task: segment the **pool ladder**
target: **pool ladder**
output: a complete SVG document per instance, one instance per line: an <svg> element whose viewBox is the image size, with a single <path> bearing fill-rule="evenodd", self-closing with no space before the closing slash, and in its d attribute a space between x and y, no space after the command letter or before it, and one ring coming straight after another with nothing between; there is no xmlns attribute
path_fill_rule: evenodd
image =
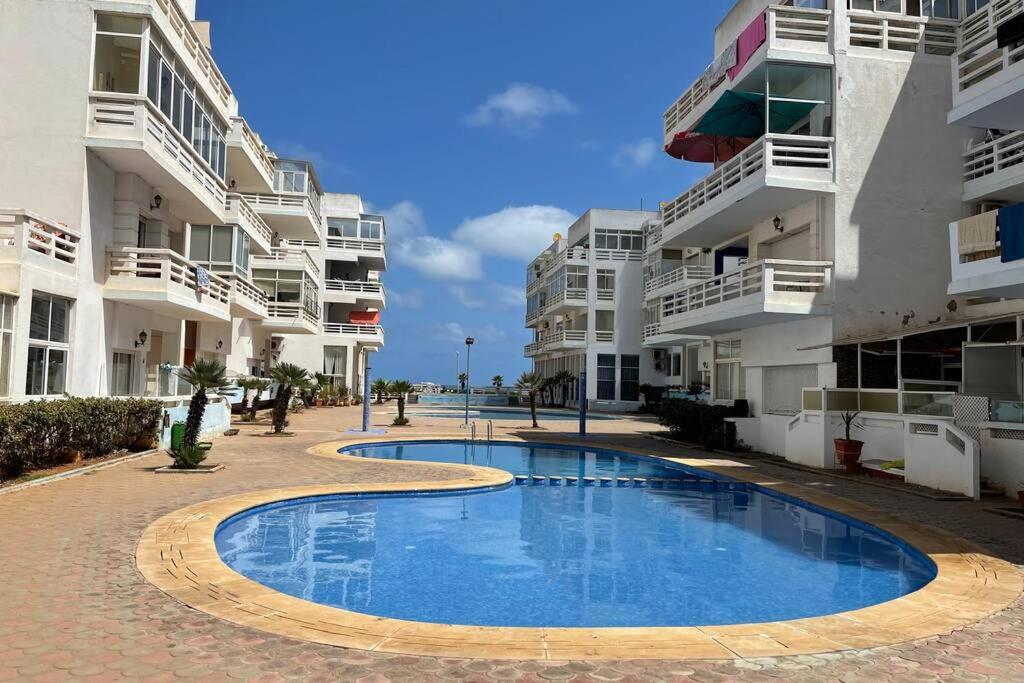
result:
<svg viewBox="0 0 1024 683"><path fill-rule="evenodd" d="M494 432L493 429L493 420L488 420L486 424L486 437L488 442L492 441ZM470 438L471 442L475 442L477 439L477 424L475 420L474 422L470 423Z"/></svg>

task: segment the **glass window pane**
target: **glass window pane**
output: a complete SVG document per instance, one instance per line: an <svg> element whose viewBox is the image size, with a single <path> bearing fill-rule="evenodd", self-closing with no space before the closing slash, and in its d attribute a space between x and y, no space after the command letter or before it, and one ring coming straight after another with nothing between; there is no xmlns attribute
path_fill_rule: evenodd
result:
<svg viewBox="0 0 1024 683"><path fill-rule="evenodd" d="M232 245L233 229L229 226L214 226L213 231L211 249L211 261L231 263L232 255Z"/></svg>
<svg viewBox="0 0 1024 683"><path fill-rule="evenodd" d="M50 348L48 352L47 379L47 394L52 395L64 393L65 389L66 353L64 350Z"/></svg>
<svg viewBox="0 0 1024 683"><path fill-rule="evenodd" d="M159 108L169 118L171 117L172 89L172 84L174 79L171 67L165 62L161 63L160 78Z"/></svg>
<svg viewBox="0 0 1024 683"><path fill-rule="evenodd" d="M49 338L50 300L49 296L33 295L30 319L29 337L33 339L46 340Z"/></svg>
<svg viewBox="0 0 1024 683"><path fill-rule="evenodd" d="M0 333L0 396L6 397L10 396L11 349L12 341L12 334L8 332Z"/></svg>
<svg viewBox="0 0 1024 683"><path fill-rule="evenodd" d="M30 346L28 350L28 357L25 393L29 395L42 395L45 390L44 377L45 379L45 358L46 352L45 348Z"/></svg>
<svg viewBox="0 0 1024 683"><path fill-rule="evenodd" d="M144 27L144 19L140 17L122 15L104 14L97 14L97 30L101 32L123 33L125 34L142 35Z"/></svg>
<svg viewBox="0 0 1024 683"><path fill-rule="evenodd" d="M191 233L190 248L189 252L191 260L206 262L210 260L210 248L211 238L210 236L211 226L193 226Z"/></svg>
<svg viewBox="0 0 1024 683"><path fill-rule="evenodd" d="M127 353L114 352L112 357L111 388L111 394L115 396L127 396L132 394L132 355Z"/></svg>
<svg viewBox="0 0 1024 683"><path fill-rule="evenodd" d="M50 324L50 341L62 343L68 343L68 323L70 302L65 299L54 297L52 301Z"/></svg>
<svg viewBox="0 0 1024 683"><path fill-rule="evenodd" d="M180 79L175 78L173 84L172 121L173 126L176 130L180 130L181 122L182 106L184 87Z"/></svg>
<svg viewBox="0 0 1024 683"><path fill-rule="evenodd" d="M182 118L181 125L179 130L186 139L191 139L193 130L194 101L191 93L186 89L183 96Z"/></svg>
<svg viewBox="0 0 1024 683"><path fill-rule="evenodd" d="M141 39L137 37L98 34L96 39L93 88L98 91L128 93L139 93L141 61Z"/></svg>
<svg viewBox="0 0 1024 683"><path fill-rule="evenodd" d="M150 45L149 51L147 83L147 95L149 99L154 105L158 104L159 84L160 57L159 53L154 46Z"/></svg>

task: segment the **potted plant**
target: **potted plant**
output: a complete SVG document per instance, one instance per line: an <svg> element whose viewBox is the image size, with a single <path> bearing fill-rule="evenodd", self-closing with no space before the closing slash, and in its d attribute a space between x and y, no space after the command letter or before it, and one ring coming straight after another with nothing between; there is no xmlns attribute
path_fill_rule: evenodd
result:
<svg viewBox="0 0 1024 683"><path fill-rule="evenodd" d="M851 439L851 433L853 429L859 429L863 427L855 421L861 412L844 411L841 415L844 432L844 438L835 438L834 443L837 460L844 465L848 473L857 473L860 469L859 462L864 445L863 441Z"/></svg>
<svg viewBox="0 0 1024 683"><path fill-rule="evenodd" d="M389 383L387 389L388 394L397 398L397 415L393 422L393 426L405 426L409 424L409 420L405 416L406 398L408 393L412 392L412 385L408 381L398 380Z"/></svg>

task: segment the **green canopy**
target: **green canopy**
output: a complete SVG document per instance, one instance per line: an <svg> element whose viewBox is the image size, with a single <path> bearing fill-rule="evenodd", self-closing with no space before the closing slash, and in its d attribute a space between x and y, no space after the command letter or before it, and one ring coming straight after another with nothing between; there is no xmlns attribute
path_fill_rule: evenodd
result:
<svg viewBox="0 0 1024 683"><path fill-rule="evenodd" d="M693 128L691 132L725 136L759 138L766 133L765 116L765 94L759 93L737 91L725 91ZM803 102L780 100L771 100L770 108L771 133L785 133L795 124L806 117L818 104L814 102Z"/></svg>

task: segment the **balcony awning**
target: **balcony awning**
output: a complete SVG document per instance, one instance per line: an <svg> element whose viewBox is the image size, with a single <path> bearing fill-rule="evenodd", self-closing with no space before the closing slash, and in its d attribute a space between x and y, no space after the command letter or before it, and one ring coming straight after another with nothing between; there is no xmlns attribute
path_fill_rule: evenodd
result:
<svg viewBox="0 0 1024 683"><path fill-rule="evenodd" d="M665 146L666 153L675 158L700 163L710 163L727 161L742 151L754 141L752 138L712 135L696 132L682 132L676 134L671 143Z"/></svg>
<svg viewBox="0 0 1024 683"><path fill-rule="evenodd" d="M351 311L349 314L349 323L354 324L377 324L380 320L380 311Z"/></svg>
<svg viewBox="0 0 1024 683"><path fill-rule="evenodd" d="M786 133L798 122L805 118L819 103L813 102L772 99L769 103L771 130L767 130L765 120L766 111L764 94L744 91L725 91L697 123L690 132L721 136L757 139L766 133Z"/></svg>
<svg viewBox="0 0 1024 683"><path fill-rule="evenodd" d="M938 322L912 328L907 328L897 331L857 336L852 336L836 340L832 342L805 347L797 348L798 351L809 351L832 347L892 340L920 334L993 321L1014 319L1015 313L1004 314L956 319Z"/></svg>

